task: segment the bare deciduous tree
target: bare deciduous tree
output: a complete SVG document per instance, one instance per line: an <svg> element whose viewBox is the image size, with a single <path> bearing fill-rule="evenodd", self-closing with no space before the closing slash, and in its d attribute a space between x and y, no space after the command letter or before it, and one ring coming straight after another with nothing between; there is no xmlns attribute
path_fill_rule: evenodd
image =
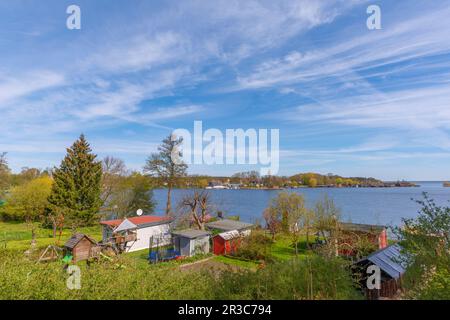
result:
<svg viewBox="0 0 450 320"><path fill-rule="evenodd" d="M103 175L102 180L102 192L101 196L103 204L103 206L108 206L111 197L120 182L121 177L127 174L127 170L124 161L120 159L108 156L103 159L102 164Z"/></svg>
<svg viewBox="0 0 450 320"><path fill-rule="evenodd" d="M266 223L266 228L268 229L272 236L272 240L274 240L277 233L280 231L281 227L281 221L279 220L278 213L276 210L272 210L270 207L265 209L263 213L263 217Z"/></svg>
<svg viewBox="0 0 450 320"><path fill-rule="evenodd" d="M187 214L191 218L191 222L200 230L205 230L205 225L208 216L212 210L212 206L210 201L210 197L209 193L205 192L201 192L195 191L192 195L188 195L184 197L181 201L179 205L182 213Z"/></svg>

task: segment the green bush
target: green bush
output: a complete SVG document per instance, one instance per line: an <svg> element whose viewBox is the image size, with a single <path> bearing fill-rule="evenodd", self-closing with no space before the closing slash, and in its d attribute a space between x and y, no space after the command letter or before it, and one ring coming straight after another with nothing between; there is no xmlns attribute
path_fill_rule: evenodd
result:
<svg viewBox="0 0 450 320"><path fill-rule="evenodd" d="M416 298L424 300L450 300L450 273L449 268L443 269L437 271L431 278L427 284L422 290L418 292Z"/></svg>
<svg viewBox="0 0 450 320"><path fill-rule="evenodd" d="M254 231L247 237L243 238L241 243L238 248L238 249L234 254L234 256L242 258L249 260L259 261L263 260L267 262L274 260L271 254L271 248L273 241L262 232Z"/></svg>

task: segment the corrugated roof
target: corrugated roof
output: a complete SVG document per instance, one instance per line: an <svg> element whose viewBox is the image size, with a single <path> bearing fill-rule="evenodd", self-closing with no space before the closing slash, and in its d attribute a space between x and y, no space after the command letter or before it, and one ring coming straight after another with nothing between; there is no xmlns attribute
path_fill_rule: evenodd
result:
<svg viewBox="0 0 450 320"><path fill-rule="evenodd" d="M405 272L406 268L403 254L401 252L401 247L398 243L387 247L376 252L370 255L366 258L361 260L362 261L368 260L379 267L392 278L397 279Z"/></svg>
<svg viewBox="0 0 450 320"><path fill-rule="evenodd" d="M169 217L151 216L139 216L137 217L133 217L127 218L129 221L139 227L142 227L146 225L156 225L171 222L173 219ZM112 227L116 227L120 225L124 220L125 219L117 219L115 220L101 221L100 224L107 225Z"/></svg>
<svg viewBox="0 0 450 320"><path fill-rule="evenodd" d="M174 235L180 236L191 239L196 239L194 238L209 236L211 233L207 231L190 229L186 229L186 230L175 231L171 233Z"/></svg>
<svg viewBox="0 0 450 320"><path fill-rule="evenodd" d="M229 231L221 233L217 235L225 240L229 240L234 239L240 237L240 233L236 230L231 230L233 231Z"/></svg>
<svg viewBox="0 0 450 320"><path fill-rule="evenodd" d="M226 219L221 219L223 220L219 220L212 222L207 223L206 226L211 229L216 229L225 231L240 230L247 229L253 226L253 224L239 221Z"/></svg>
<svg viewBox="0 0 450 320"><path fill-rule="evenodd" d="M75 234L68 240L67 241L64 246L68 248L72 249L84 238L86 238L93 243L96 244L96 241L84 234L78 233L76 234Z"/></svg>
<svg viewBox="0 0 450 320"><path fill-rule="evenodd" d="M374 232L379 233L383 231L387 227L380 225L360 224L353 223L349 223L341 222L340 225L342 230L349 231L363 232L372 233Z"/></svg>

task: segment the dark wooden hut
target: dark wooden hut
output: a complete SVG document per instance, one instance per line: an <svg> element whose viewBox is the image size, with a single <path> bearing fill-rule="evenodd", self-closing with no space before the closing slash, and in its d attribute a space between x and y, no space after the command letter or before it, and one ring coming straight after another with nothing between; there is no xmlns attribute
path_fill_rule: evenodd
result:
<svg viewBox="0 0 450 320"><path fill-rule="evenodd" d="M72 236L64 245L64 249L68 252L73 256L73 262L77 263L80 261L87 260L97 255L98 251L98 247L97 242L85 234L77 233Z"/></svg>
<svg viewBox="0 0 450 320"><path fill-rule="evenodd" d="M385 299L390 299L395 297L401 288L401 281L407 267L407 259L402 253L400 244L395 244L380 250L354 263L353 268L352 267L354 274L357 274L366 296L368 300ZM367 267L374 265L379 267L381 272L380 285L380 289L368 289L366 284L367 280Z"/></svg>

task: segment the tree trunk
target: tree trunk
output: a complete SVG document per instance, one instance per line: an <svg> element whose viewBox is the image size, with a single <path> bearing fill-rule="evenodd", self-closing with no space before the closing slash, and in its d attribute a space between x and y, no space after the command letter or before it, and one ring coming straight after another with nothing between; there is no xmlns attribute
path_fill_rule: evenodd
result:
<svg viewBox="0 0 450 320"><path fill-rule="evenodd" d="M53 238L56 238L57 234L57 224L56 219L57 218L53 217L50 219L52 220L52 224Z"/></svg>
<svg viewBox="0 0 450 320"><path fill-rule="evenodd" d="M339 255L338 240L336 237L334 241L335 247L335 256L338 257Z"/></svg>
<svg viewBox="0 0 450 320"><path fill-rule="evenodd" d="M169 215L171 211L171 197L172 185L170 184L168 184L167 202L166 207L166 215Z"/></svg>
<svg viewBox="0 0 450 320"><path fill-rule="evenodd" d="M36 246L36 233L35 228L32 224L31 231L32 238L31 241L31 247L33 250Z"/></svg>
<svg viewBox="0 0 450 320"><path fill-rule="evenodd" d="M298 256L298 239L299 238L295 237L295 255Z"/></svg>
<svg viewBox="0 0 450 320"><path fill-rule="evenodd" d="M307 248L310 249L309 233L309 228L307 228L306 231L306 236Z"/></svg>

